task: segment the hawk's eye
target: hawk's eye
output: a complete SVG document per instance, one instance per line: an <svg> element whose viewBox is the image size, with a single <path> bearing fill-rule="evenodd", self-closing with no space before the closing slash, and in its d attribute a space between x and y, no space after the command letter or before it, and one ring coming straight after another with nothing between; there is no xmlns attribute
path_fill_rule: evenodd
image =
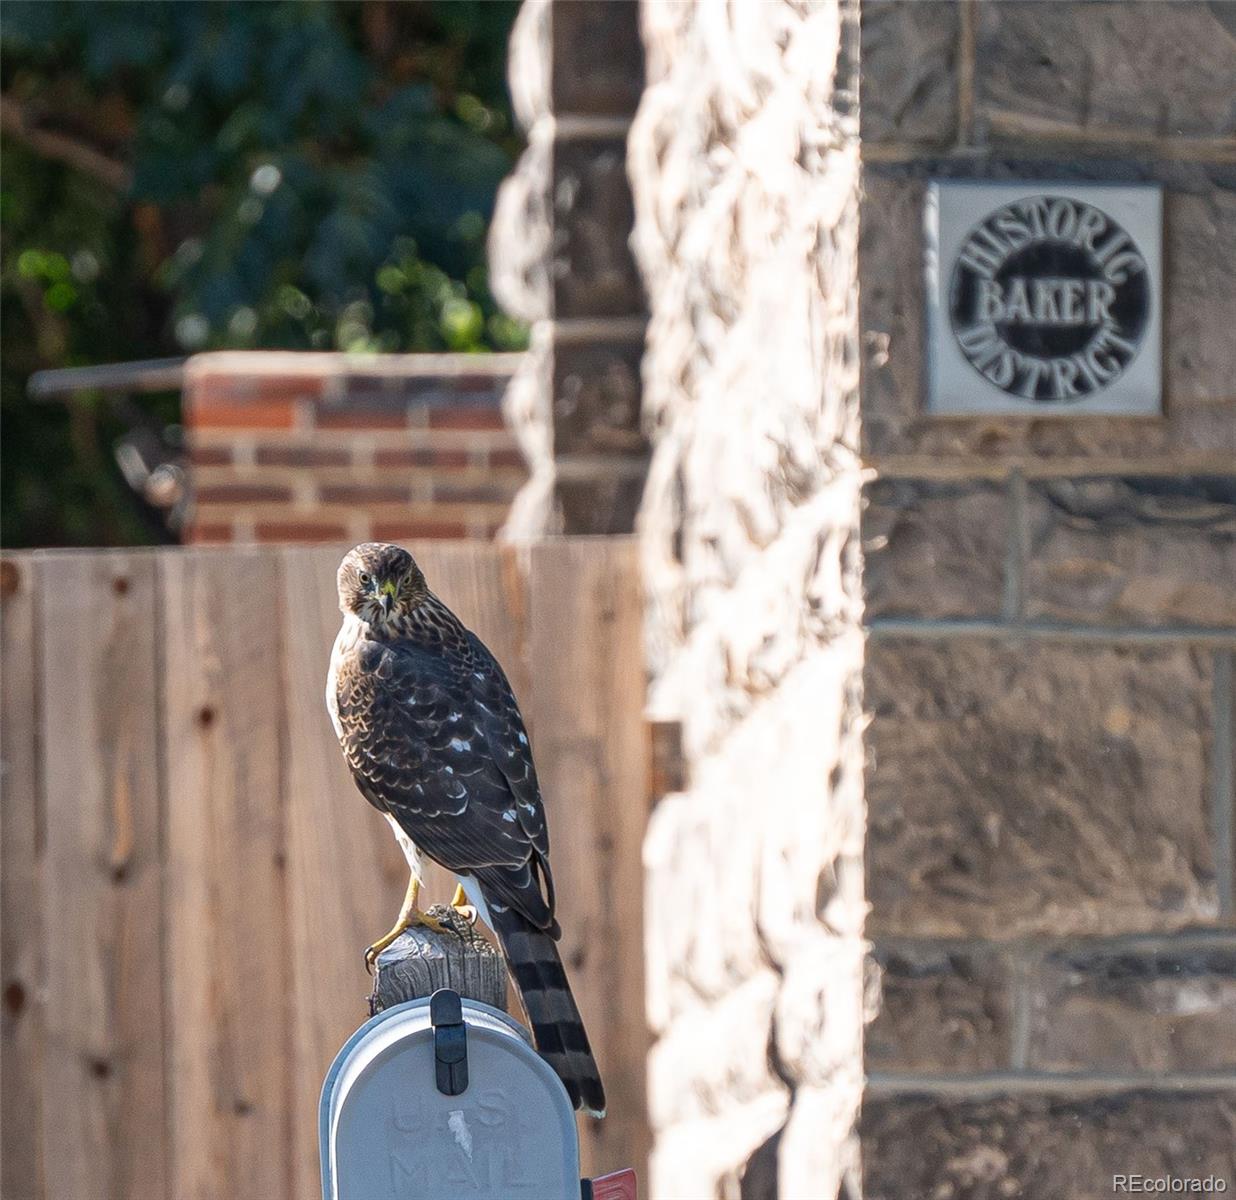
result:
<svg viewBox="0 0 1236 1200"><path fill-rule="evenodd" d="M359 572L359 581L364 585L368 585L371 581L371 576L366 572Z"/></svg>

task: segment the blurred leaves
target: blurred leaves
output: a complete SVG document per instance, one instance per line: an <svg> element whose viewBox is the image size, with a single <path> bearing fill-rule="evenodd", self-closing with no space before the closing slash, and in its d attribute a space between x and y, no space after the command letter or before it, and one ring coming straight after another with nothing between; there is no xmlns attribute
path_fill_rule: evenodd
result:
<svg viewBox="0 0 1236 1200"><path fill-rule="evenodd" d="M141 533L102 506L79 521L59 513L56 482L16 476L81 469L65 459L74 444L69 417L24 412L24 378L37 367L133 359L225 347L402 351L514 349L525 345L525 330L499 313L487 286L483 245L497 187L519 149L505 93L503 64L515 0L449 0L443 3L192 0L135 4L110 0L6 0L0 32L0 77L5 107L0 207L2 246L4 474L2 535L6 545L41 540L127 540ZM41 428L58 447L37 449L28 440Z"/></svg>

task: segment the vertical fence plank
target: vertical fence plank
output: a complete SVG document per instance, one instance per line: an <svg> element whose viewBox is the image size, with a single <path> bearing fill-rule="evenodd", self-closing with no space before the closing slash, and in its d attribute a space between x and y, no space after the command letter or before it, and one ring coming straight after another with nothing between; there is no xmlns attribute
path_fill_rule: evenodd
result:
<svg viewBox="0 0 1236 1200"><path fill-rule="evenodd" d="M340 622L334 578L342 550L289 548L281 550L284 604L284 684L288 713L288 866L290 939L293 956L294 1024L293 1193L307 1198L320 1189L317 1153L316 1102L326 1070L341 1045L367 1015L368 978L363 967L363 950L393 922L406 882L406 866L386 823L362 798L353 785L337 745L324 700L329 657Z"/></svg>
<svg viewBox="0 0 1236 1200"><path fill-rule="evenodd" d="M47 945L43 1155L48 1200L82 1200L97 1197L149 1200L166 1197L160 841L155 559L147 553L49 555L40 562L38 624L41 776L45 786L44 933Z"/></svg>
<svg viewBox="0 0 1236 1200"><path fill-rule="evenodd" d="M41 1164L42 972L42 900L39 883L40 861L41 795L37 773L36 688L34 645L37 562L30 554L5 559L0 565L0 778L0 1196L14 1200L40 1200L44 1195Z"/></svg>
<svg viewBox="0 0 1236 1200"><path fill-rule="evenodd" d="M531 554L529 655L531 676L532 741L549 820L551 857L564 933L560 947L606 1085L609 1114L603 1122L581 1119L581 1151L585 1175L632 1165L643 1175L649 1142L644 1079L649 1038L644 1016L641 854L647 815L647 749L643 723L642 607L634 542L616 539L553 540L533 547Z"/></svg>
<svg viewBox="0 0 1236 1200"><path fill-rule="evenodd" d="M289 1078L284 1007L288 975L284 884L283 779L283 716L280 663L280 593L277 561L268 553L178 552L161 559L165 615L167 826L168 984L172 1200L215 1200L219 1197L288 1198Z"/></svg>

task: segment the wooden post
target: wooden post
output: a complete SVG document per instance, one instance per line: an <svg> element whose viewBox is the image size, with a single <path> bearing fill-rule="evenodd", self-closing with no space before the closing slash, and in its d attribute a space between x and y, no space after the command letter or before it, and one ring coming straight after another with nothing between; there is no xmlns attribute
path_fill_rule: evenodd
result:
<svg viewBox="0 0 1236 1200"><path fill-rule="evenodd" d="M504 1010L507 986L505 961L500 953L455 910L446 905L434 905L427 912L450 930L442 933L420 926L407 930L377 958L369 1011L373 1016L392 1006L431 995L436 989L450 987L464 997Z"/></svg>

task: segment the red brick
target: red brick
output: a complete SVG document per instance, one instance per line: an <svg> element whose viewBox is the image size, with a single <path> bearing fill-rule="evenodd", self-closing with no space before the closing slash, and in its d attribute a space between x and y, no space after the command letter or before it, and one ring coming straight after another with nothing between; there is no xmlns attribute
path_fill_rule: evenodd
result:
<svg viewBox="0 0 1236 1200"><path fill-rule="evenodd" d="M375 451L375 462L378 467L401 467L434 466L451 468L468 466L469 454L466 450L416 448L418 449L383 449Z"/></svg>
<svg viewBox="0 0 1236 1200"><path fill-rule="evenodd" d="M376 503L405 503L410 501L409 489L403 487L387 485L342 484L344 485L320 485L319 496L322 501L328 503L353 503L357 504Z"/></svg>
<svg viewBox="0 0 1236 1200"><path fill-rule="evenodd" d="M489 466L495 468L517 467L526 469L528 465L524 455L518 450L514 449L508 450L502 449L490 451L488 457Z"/></svg>
<svg viewBox="0 0 1236 1200"><path fill-rule="evenodd" d="M292 492L286 487L267 484L235 483L237 484L217 484L198 488L195 492L195 500L200 503L243 503L277 501L290 501Z"/></svg>
<svg viewBox="0 0 1236 1200"><path fill-rule="evenodd" d="M192 382L193 399L211 403L264 403L290 401L302 398L312 399L321 395L324 379L320 372L270 375L237 373L201 375Z"/></svg>
<svg viewBox="0 0 1236 1200"><path fill-rule="evenodd" d="M195 544L212 543L229 543L233 541L233 529L231 525L222 523L193 523L187 529L182 540L187 543Z"/></svg>
<svg viewBox="0 0 1236 1200"><path fill-rule="evenodd" d="M503 430L505 426L501 411L497 408L478 406L466 407L434 407L429 412L429 424L430 428L485 430Z"/></svg>
<svg viewBox="0 0 1236 1200"><path fill-rule="evenodd" d="M307 521L283 521L257 522L255 529L256 540L264 542L310 542L347 540L347 531L342 525Z"/></svg>
<svg viewBox="0 0 1236 1200"><path fill-rule="evenodd" d="M506 379L496 379L493 375L481 374L460 374L449 379L450 391L476 393L486 392L500 395L506 383Z"/></svg>
<svg viewBox="0 0 1236 1200"><path fill-rule="evenodd" d="M256 453L256 462L261 465L304 467L317 466L347 466L351 460L351 455L348 449L298 446L258 446Z"/></svg>
<svg viewBox="0 0 1236 1200"><path fill-rule="evenodd" d="M188 452L188 459L190 464L194 466L203 466L226 465L232 463L232 447L228 445L190 445Z"/></svg>
<svg viewBox="0 0 1236 1200"><path fill-rule="evenodd" d="M344 407L329 407L319 406L316 410L316 423L319 429L387 429L406 428L408 423L406 413L401 410L375 409Z"/></svg>
<svg viewBox="0 0 1236 1200"><path fill-rule="evenodd" d="M468 532L462 523L442 521L422 520L413 520L406 522L378 522L374 524L372 535L377 541L392 541L413 540L419 538L465 538Z"/></svg>
<svg viewBox="0 0 1236 1200"><path fill-rule="evenodd" d="M341 391L348 396L366 395L370 396L404 392L413 381L406 376L356 371L349 371L341 378Z"/></svg>
<svg viewBox="0 0 1236 1200"><path fill-rule="evenodd" d="M474 503L506 503L512 499L512 488L483 483L468 485L435 479L433 483L433 497L435 501Z"/></svg>
<svg viewBox="0 0 1236 1200"><path fill-rule="evenodd" d="M260 402L207 400L195 393L187 407L187 423L190 428L254 428L287 429L293 427L295 412L292 401L264 401Z"/></svg>

